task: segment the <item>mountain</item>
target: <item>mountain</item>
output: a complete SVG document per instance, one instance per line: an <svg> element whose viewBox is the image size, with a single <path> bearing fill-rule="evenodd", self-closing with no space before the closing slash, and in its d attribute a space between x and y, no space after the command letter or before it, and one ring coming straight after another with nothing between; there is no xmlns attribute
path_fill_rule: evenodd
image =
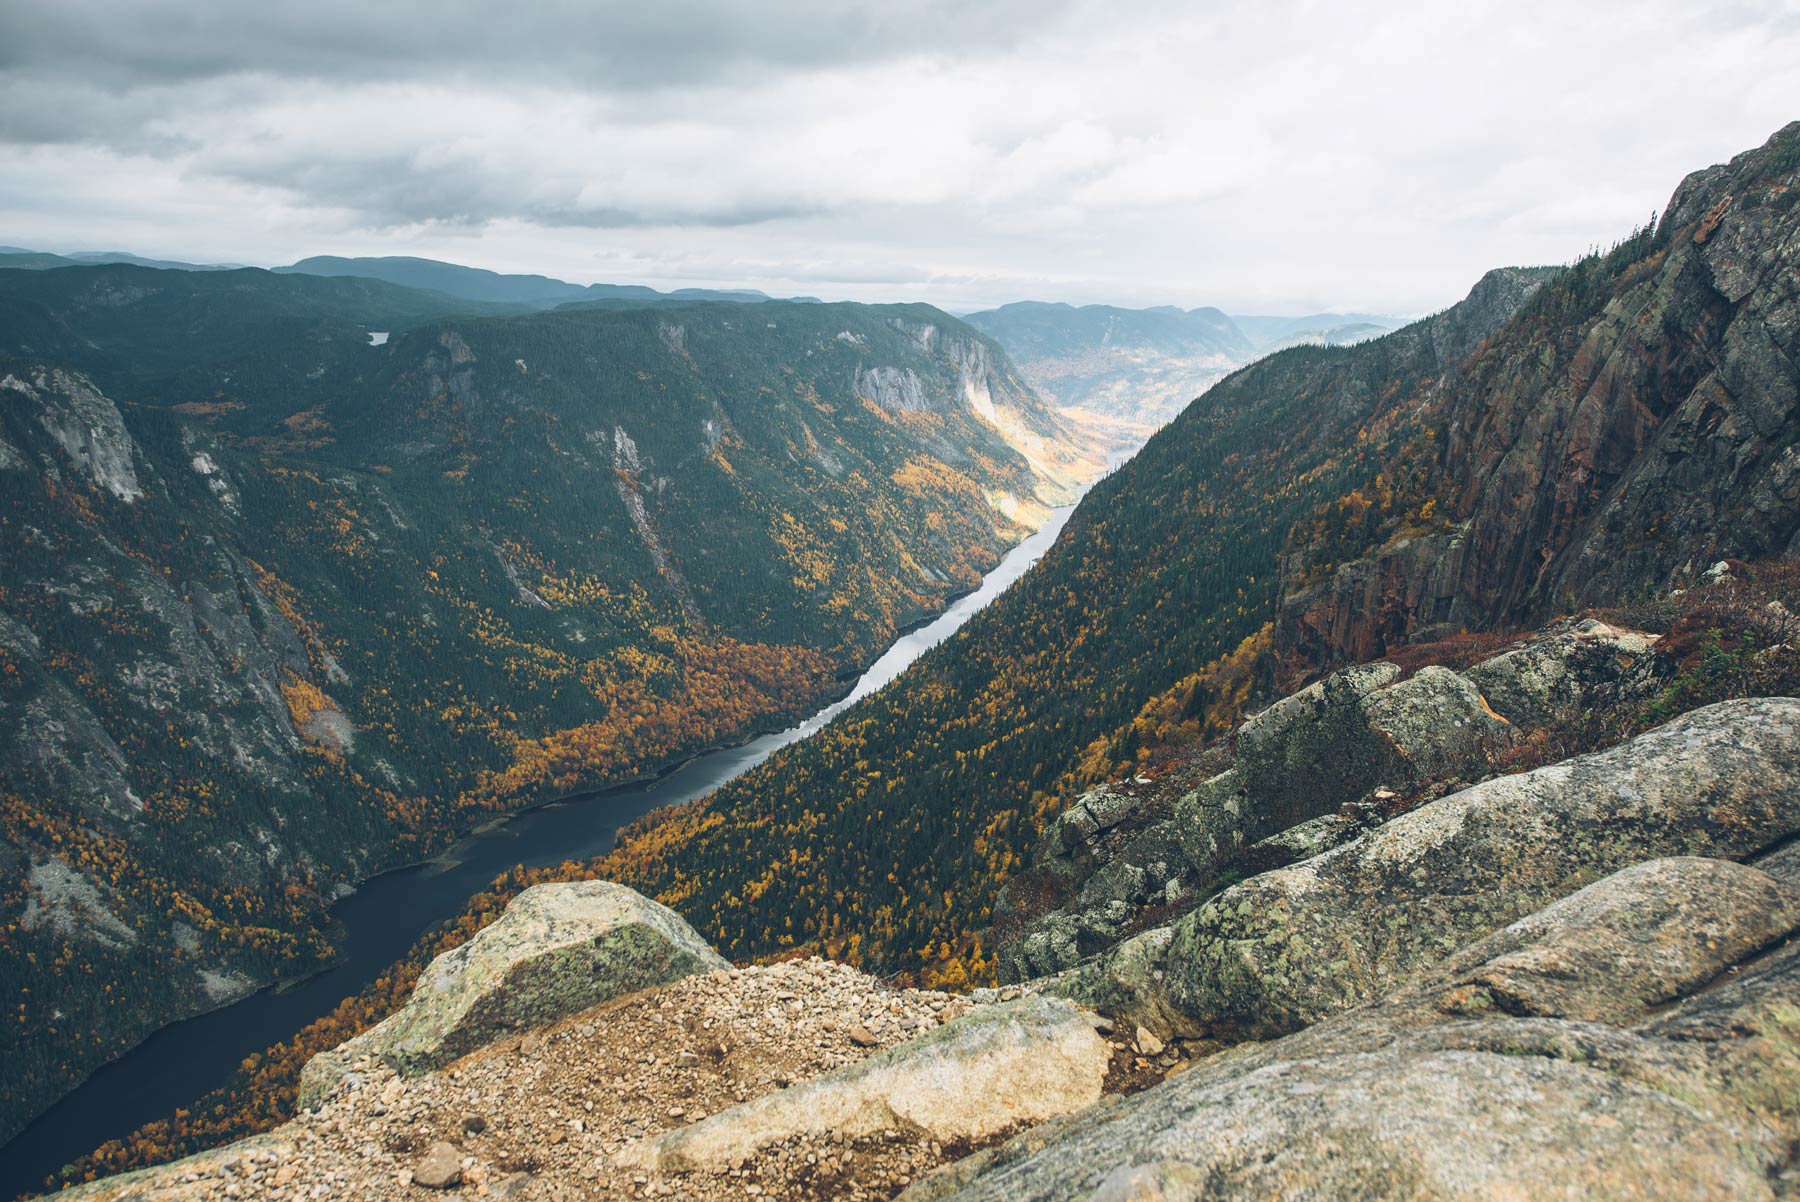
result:
<svg viewBox="0 0 1800 1202"><path fill-rule="evenodd" d="M227 383L278 404L281 398L322 397L331 386L326 377L345 364L361 364L371 331L396 332L451 314L503 314L523 311L520 307L474 302L371 280L279 276L257 269L202 273L155 270L130 264L37 271L0 271L1 350L12 354L53 358L131 396L153 384L158 404L209 400Z"/></svg>
<svg viewBox="0 0 1800 1202"><path fill-rule="evenodd" d="M512 876L472 903L462 930L434 936L370 996L304 1037L311 1118L149 1179L172 1191L237 1170L324 1183L362 1172L528 1189L512 1169L713 1197L755 1189L890 1191L955 1154L975 1154L911 1186L910 1199L1244 1196L1527 1195L1551 1178L1592 1197L1777 1197L1792 1160L1800 825L1800 581L1793 447L1799 444L1800 121L1752 152L1684 180L1660 221L1565 269L1497 269L1449 310L1368 343L1277 352L1217 384L1092 490L1036 570L892 684L713 796L644 821L601 861ZM953 1016L947 998L875 987L816 961L709 974L699 939L732 957L788 961L812 948L928 986L1022 977ZM540 1134L558 1065L623 1064L574 1130ZM605 952L623 928L656 930L664 966L653 983ZM1016 1138L995 1096L1041 1102ZM395 1139L421 1117L442 1148ZM512 992L493 958L544 989ZM819 1114L880 1116L859 1128Z"/></svg>
<svg viewBox="0 0 1800 1202"><path fill-rule="evenodd" d="M544 308L575 302L608 301L685 301L710 300L757 303L771 298L756 290L720 290L685 288L666 293L640 285L579 285L539 275L506 274L434 260L403 256L350 258L334 256L313 256L274 270L279 273L374 279L413 288L435 291L466 300Z"/></svg>
<svg viewBox="0 0 1800 1202"><path fill-rule="evenodd" d="M24 988L22 1019L3 1034L5 1132L153 1028L331 958L327 902L372 873L434 853L485 816L655 771L813 711L895 635L970 588L1045 507L1068 497L1079 462L1052 416L985 337L928 306L707 304L517 314L375 281L258 272L180 273L114 266L0 273L0 560L0 822L0 975Z"/></svg>
<svg viewBox="0 0 1800 1202"><path fill-rule="evenodd" d="M1231 319L1251 343L1259 355L1293 346L1306 345L1349 345L1382 335L1407 324L1405 320L1384 315L1323 313L1300 316L1273 316L1233 315Z"/></svg>
<svg viewBox="0 0 1800 1202"><path fill-rule="evenodd" d="M1065 412L1102 425L1123 442L1138 442L1234 367L1256 356L1253 346L1228 316L1215 309L1182 310L1171 307L1136 311L1098 304L1078 307L1060 303L1020 302L965 316L965 321L999 341L1033 387Z"/></svg>
<svg viewBox="0 0 1800 1202"><path fill-rule="evenodd" d="M1009 592L886 689L703 801L635 830L590 871L673 901L694 926L734 958L810 946L933 982L990 972L995 891L1074 789L1155 762L1170 740L1218 738L1247 710L1334 663L1375 658L1400 641L1514 625L1679 584L1721 558L1782 555L1800 527L1791 496L1791 446L1800 436L1792 292L1800 123L1758 150L1686 180L1659 224L1567 269L1498 269L1449 311L1353 347L1299 347L1272 355L1216 384L1089 493L1049 554Z"/></svg>
<svg viewBox="0 0 1800 1202"><path fill-rule="evenodd" d="M199 264L180 261L152 259L121 251L105 252L73 252L63 255L32 251L17 247L0 247L0 268L45 268L67 266L112 264L125 264L150 268L195 271L219 271L240 269L240 265L228 264Z"/></svg>

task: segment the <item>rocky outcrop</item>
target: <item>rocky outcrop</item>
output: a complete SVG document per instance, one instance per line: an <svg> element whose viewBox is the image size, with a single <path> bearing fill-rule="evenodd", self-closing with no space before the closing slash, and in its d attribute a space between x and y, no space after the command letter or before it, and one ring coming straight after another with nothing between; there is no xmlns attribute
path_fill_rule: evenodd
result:
<svg viewBox="0 0 1800 1202"><path fill-rule="evenodd" d="M1468 947L1392 998L1278 1040L1218 1056L1143 1093L1022 1137L928 1179L904 1195L906 1200L1162 1199L1391 1198L1770 1199L1785 1195L1800 1057L1792 1016L1800 995L1800 945L1775 946L1795 930L1800 892L1756 869L1718 860L1683 858L1636 864Z"/></svg>
<svg viewBox="0 0 1800 1202"><path fill-rule="evenodd" d="M613 997L729 966L676 913L624 887L602 881L535 886L519 894L497 921L460 946L437 957L423 972L407 1005L375 1027L307 1063L300 1088L300 1105L315 1106L348 1076L357 1060L380 1060L408 1076L436 1068L520 1028L541 1025Z"/></svg>
<svg viewBox="0 0 1800 1202"><path fill-rule="evenodd" d="M1452 951L1639 859L1685 853L1744 858L1800 830L1800 797L1791 786L1800 770L1800 700L1767 699L1720 704L1693 712L1622 746L1517 776L1500 777L1423 806L1329 852L1231 887L1173 925L1164 942L1143 935L1051 986L1060 993L1191 1035L1236 1040L1274 1037L1387 994Z"/></svg>
<svg viewBox="0 0 1800 1202"><path fill-rule="evenodd" d="M1593 707L1643 698L1661 685L1668 672L1650 636L1589 621L1561 623L1461 673L1429 664L1404 679L1398 665L1382 662L1342 670L1276 703L1242 723L1232 738L1233 766L1192 786L1182 777L1104 785L1087 793L1052 823L1038 848L1032 871L1002 897L1002 913L1022 909L1029 887L1050 893L1057 903L1024 922L999 948L1002 977L1011 981L1061 972L1117 942L1153 910L1164 910L1164 920L1208 897L1230 881L1295 863L1357 837L1385 819L1389 803L1481 778L1495 758L1522 739Z"/></svg>
<svg viewBox="0 0 1800 1202"><path fill-rule="evenodd" d="M975 1011L924 1036L840 1071L733 1108L683 1128L631 1153L637 1167L657 1173L721 1172L775 1143L795 1138L864 1137L883 1130L900 1130L943 1142L978 1140L1087 1107L1099 1099L1110 1053L1090 1022L1068 1002L1045 998L1028 998Z"/></svg>
<svg viewBox="0 0 1800 1202"><path fill-rule="evenodd" d="M1647 696L1661 685L1667 665L1659 664L1654 650L1655 638L1641 632L1619 629L1590 618L1556 624L1539 637L1477 664L1463 673L1493 710L1521 729L1545 726L1589 710L1618 706Z"/></svg>

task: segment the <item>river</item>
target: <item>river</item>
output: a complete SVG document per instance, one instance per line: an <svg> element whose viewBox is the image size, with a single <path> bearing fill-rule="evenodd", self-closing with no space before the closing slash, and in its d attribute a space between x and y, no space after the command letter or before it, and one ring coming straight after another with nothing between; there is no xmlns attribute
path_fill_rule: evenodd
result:
<svg viewBox="0 0 1800 1202"><path fill-rule="evenodd" d="M101 1068L0 1150L0 1199L12 1198L98 1145L190 1104L227 1081L242 1059L290 1036L366 986L407 951L427 929L460 912L468 899L513 865L543 866L596 856L610 850L619 827L657 808L698 798L764 761L777 750L817 731L847 708L887 683L998 596L1044 554L1074 511L1072 506L1055 509L1043 527L1010 551L973 592L959 599L935 620L902 636L862 674L849 694L791 729L697 756L654 782L583 795L524 812L466 838L432 862L379 875L333 907L333 916L344 930L339 962L328 970L285 988L265 989L227 1007L160 1029L131 1051Z"/></svg>

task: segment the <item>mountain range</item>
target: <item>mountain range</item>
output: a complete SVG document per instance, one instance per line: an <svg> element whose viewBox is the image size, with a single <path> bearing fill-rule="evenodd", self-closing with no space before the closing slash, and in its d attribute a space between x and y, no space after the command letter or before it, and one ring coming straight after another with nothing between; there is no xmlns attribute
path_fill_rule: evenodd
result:
<svg viewBox="0 0 1800 1202"><path fill-rule="evenodd" d="M993 342L929 306L680 303L526 313L376 281L242 270L200 273L111 265L0 273L0 556L0 705L13 717L1 733L0 897L12 918L0 940L5 976L29 991L5 1037L4 1132L151 1029L331 958L326 904L369 874L431 854L487 815L636 777L813 712L904 628L943 609L1098 466L1090 451L1025 386Z"/></svg>
<svg viewBox="0 0 1800 1202"><path fill-rule="evenodd" d="M600 301L544 311L373 279L109 266L2 272L0 702L15 718L0 749L0 965L27 985L3 1099L14 1123L148 1028L328 955L322 904L337 889L503 809L631 775L807 711L904 625L941 607L1097 467L1093 435L1161 427L1090 490L1035 568L890 684L711 794L635 822L603 858L508 874L338 1013L261 1056L203 1106L104 1150L79 1173L128 1167L315 1113L127 1184L147 1197L466 1187L518 1197L567 1190L959 1199L1528 1196L1551 1180L1582 1196L1782 1197L1791 1191L1800 971L1800 806L1800 124L1680 182L1659 218L1572 264L1491 269L1452 307L1384 334L1366 315L1233 319L1220 312L1015 304L959 321L927 306ZM1184 371L1221 376L1178 407Z"/></svg>
<svg viewBox="0 0 1800 1202"><path fill-rule="evenodd" d="M1134 447L1232 370L1285 346L1307 344L1344 345L1376 336L1403 324L1396 319L1364 315L1324 314L1294 317L1234 317L1212 307L1183 310L1173 306L1131 310L1108 305L1075 306L1039 302L1020 302L966 315L965 320L1003 345L1029 382L1064 413L1109 433L1120 447Z"/></svg>

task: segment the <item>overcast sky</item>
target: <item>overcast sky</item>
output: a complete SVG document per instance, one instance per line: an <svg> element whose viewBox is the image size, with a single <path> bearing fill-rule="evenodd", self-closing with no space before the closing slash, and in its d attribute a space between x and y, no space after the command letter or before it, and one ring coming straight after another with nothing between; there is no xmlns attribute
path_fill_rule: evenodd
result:
<svg viewBox="0 0 1800 1202"><path fill-rule="evenodd" d="M9 0L0 6L0 243L272 265L310 254L415 254L575 280L744 286L849 299L924 299L963 309L1022 298L1222 306L1238 312L1427 311L1455 300L1490 265L1563 261L1624 234L1663 203L1684 173L1757 144L1800 112L1800 0L1713 4L1634 0L1171 3L1067 0L667 0L465 3L460 0Z"/></svg>

